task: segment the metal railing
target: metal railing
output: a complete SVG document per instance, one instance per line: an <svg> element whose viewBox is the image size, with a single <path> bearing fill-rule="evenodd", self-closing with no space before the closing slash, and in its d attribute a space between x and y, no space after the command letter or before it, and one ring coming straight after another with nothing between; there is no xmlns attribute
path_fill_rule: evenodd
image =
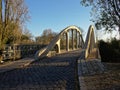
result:
<svg viewBox="0 0 120 90"><path fill-rule="evenodd" d="M36 52L37 51L42 48L46 46L47 45L33 44L25 44L27 45L23 44L25 45L21 44L23 45L13 44L15 45L7 45L5 46L3 51L2 52L3 60L9 60L7 59L14 60L19 59L25 57L31 57L32 56L33 58Z"/></svg>

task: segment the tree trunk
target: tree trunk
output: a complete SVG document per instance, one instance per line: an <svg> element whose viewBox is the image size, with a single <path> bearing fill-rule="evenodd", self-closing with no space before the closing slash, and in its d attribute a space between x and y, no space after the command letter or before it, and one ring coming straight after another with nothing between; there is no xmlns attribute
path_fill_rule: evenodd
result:
<svg viewBox="0 0 120 90"><path fill-rule="evenodd" d="M2 27L3 21L2 17L3 19L2 14L3 16L2 11L2 0L0 0L0 51L2 48L2 38L3 32L2 34L3 28L2 29L3 25Z"/></svg>

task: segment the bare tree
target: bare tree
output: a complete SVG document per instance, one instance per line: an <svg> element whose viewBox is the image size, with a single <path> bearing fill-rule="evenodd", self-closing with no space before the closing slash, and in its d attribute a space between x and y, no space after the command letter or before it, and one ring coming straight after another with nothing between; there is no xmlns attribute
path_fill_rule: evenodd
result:
<svg viewBox="0 0 120 90"><path fill-rule="evenodd" d="M42 44L49 44L52 39L58 34L54 32L50 29L45 29L42 34L41 36L36 37L36 42Z"/></svg>
<svg viewBox="0 0 120 90"><path fill-rule="evenodd" d="M28 9L24 2L24 0L0 0L0 48L3 48L3 45L7 43L14 43L19 40L17 39L20 39L22 33L22 29L25 23L28 19L29 18L28 13Z"/></svg>

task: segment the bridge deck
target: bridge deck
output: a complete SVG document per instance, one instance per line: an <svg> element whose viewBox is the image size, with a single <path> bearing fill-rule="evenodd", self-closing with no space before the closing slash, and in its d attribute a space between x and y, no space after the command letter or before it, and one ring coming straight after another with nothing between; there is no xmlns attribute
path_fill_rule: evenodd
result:
<svg viewBox="0 0 120 90"><path fill-rule="evenodd" d="M80 54L80 51L73 51L75 52L71 52L62 54L49 58L43 59L43 60L31 63L29 66L23 68L19 68L15 70L8 72L0 73L0 90L10 90L8 89L17 90L76 90L78 89L77 84L77 69L76 71L77 64L77 60Z"/></svg>

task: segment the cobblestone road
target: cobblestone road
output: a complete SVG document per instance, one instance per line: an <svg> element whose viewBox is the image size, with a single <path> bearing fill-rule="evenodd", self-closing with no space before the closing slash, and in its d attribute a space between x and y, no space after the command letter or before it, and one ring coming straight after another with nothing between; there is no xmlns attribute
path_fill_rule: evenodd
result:
<svg viewBox="0 0 120 90"><path fill-rule="evenodd" d="M61 54L53 57L44 59L40 61L35 62L26 67L14 70L9 72L1 73L0 76L0 90L77 90L76 78L77 70L76 71L77 64L76 60L77 60L80 54L80 51L73 51L75 52L70 52L65 54Z"/></svg>

